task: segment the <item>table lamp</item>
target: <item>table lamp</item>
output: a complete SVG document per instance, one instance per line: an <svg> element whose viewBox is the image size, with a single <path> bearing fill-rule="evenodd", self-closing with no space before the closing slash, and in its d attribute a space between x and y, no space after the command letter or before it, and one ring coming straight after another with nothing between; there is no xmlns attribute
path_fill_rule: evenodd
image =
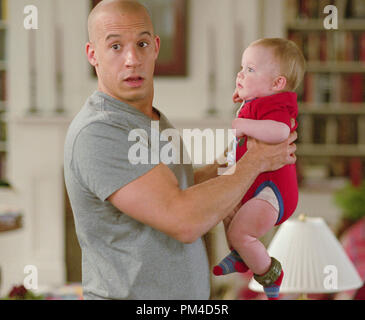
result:
<svg viewBox="0 0 365 320"><path fill-rule="evenodd" d="M308 217L300 214L299 218L292 218L286 221L279 229L272 240L268 248L268 252L270 256L274 257L281 262L284 272L284 276L279 293L300 293L305 300L307 293L331 293L360 288L363 282L354 266L346 254L342 246L323 219L319 217ZM263 292L262 286L252 279L249 284L249 288L254 291Z"/></svg>

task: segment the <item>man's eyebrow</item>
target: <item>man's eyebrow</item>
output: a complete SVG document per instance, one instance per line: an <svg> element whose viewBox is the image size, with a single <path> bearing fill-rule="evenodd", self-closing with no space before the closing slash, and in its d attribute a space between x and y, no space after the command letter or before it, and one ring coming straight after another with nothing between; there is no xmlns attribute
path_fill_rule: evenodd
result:
<svg viewBox="0 0 365 320"><path fill-rule="evenodd" d="M110 38L117 37L122 37L118 34L111 34L107 35L107 37L105 39L105 41L109 40Z"/></svg>
<svg viewBox="0 0 365 320"><path fill-rule="evenodd" d="M151 36L152 38L152 34L148 31L144 31L140 33L139 36L146 35Z"/></svg>
<svg viewBox="0 0 365 320"><path fill-rule="evenodd" d="M105 41L107 41L111 38L119 38L122 36L119 34L110 34L106 36ZM152 34L148 31L144 31L140 33L139 36L147 35L151 37L152 37Z"/></svg>

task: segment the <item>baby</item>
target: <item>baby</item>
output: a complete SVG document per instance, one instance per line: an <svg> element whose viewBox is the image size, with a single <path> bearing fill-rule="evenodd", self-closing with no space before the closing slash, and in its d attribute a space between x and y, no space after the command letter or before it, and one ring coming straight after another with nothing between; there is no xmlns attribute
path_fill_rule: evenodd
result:
<svg viewBox="0 0 365 320"><path fill-rule="evenodd" d="M240 159L247 150L247 136L269 143L275 144L285 141L291 132L297 128L297 121L292 128L291 120L296 118L298 113L296 89L302 80L305 72L305 58L293 41L277 38L268 38L253 42L243 53L241 71L237 74L235 91L233 95L233 101L243 103L232 126L236 131L237 140L236 151L236 160ZM269 256L264 246L258 239L275 226L281 224L291 216L296 208L298 200L298 191L295 165L288 165L276 171L260 174L242 199L242 205L229 223L225 223L226 234L231 253L213 268L213 273L218 276L234 272L245 272L249 269L254 273L254 277L264 288L266 294L270 300L277 299L284 272L279 261Z"/></svg>

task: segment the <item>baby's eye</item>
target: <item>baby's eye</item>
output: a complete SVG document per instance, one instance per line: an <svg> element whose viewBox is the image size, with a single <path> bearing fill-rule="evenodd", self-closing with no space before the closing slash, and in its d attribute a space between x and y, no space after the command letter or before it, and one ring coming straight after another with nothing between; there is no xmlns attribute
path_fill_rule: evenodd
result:
<svg viewBox="0 0 365 320"><path fill-rule="evenodd" d="M120 44L113 44L112 47L114 50L119 50L120 48Z"/></svg>
<svg viewBox="0 0 365 320"><path fill-rule="evenodd" d="M249 67L248 66L248 70L247 68L248 72L254 72L254 69L253 69Z"/></svg>
<svg viewBox="0 0 365 320"><path fill-rule="evenodd" d="M148 46L148 43L144 41L140 41L142 42L139 42L138 46L139 44L139 47L143 48Z"/></svg>

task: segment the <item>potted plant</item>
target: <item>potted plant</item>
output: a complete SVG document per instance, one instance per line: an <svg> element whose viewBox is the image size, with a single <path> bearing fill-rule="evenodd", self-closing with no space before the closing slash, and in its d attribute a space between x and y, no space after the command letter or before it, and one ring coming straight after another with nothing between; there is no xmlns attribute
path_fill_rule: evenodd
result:
<svg viewBox="0 0 365 320"><path fill-rule="evenodd" d="M355 186L349 183L343 188L337 191L334 196L335 202L342 210L341 224L338 230L338 237L349 227L357 221L365 216L365 182L363 181L359 186Z"/></svg>

